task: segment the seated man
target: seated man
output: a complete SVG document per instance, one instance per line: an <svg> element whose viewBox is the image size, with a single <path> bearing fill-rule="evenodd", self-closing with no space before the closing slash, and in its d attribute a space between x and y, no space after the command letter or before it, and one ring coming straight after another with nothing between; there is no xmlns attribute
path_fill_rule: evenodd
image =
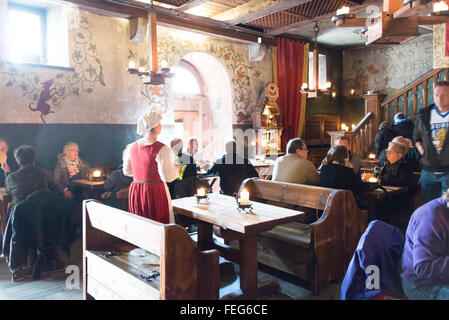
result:
<svg viewBox="0 0 449 320"><path fill-rule="evenodd" d="M123 167L122 165L112 172L106 179L104 183L104 190L107 191L101 195L103 203L112 207L121 208L121 203L116 197L116 193L120 190L128 188L133 181L133 177L128 177L123 174Z"/></svg>
<svg viewBox="0 0 449 320"><path fill-rule="evenodd" d="M0 188L5 187L5 181L8 174L13 171L17 170L18 167L16 162L14 161L12 157L8 157L7 155L8 153L9 147L8 143L4 138L0 137Z"/></svg>
<svg viewBox="0 0 449 320"><path fill-rule="evenodd" d="M396 142L403 144L406 147L407 151L405 158L409 165L412 169L412 171L421 171L421 167L420 160L421 156L419 152L415 146L413 144L412 140L408 139L401 136L397 136L391 141ZM384 166L387 158L386 151L385 149L381 154L379 158L379 164L382 168Z"/></svg>
<svg viewBox="0 0 449 320"><path fill-rule="evenodd" d="M175 163L180 163L180 171L179 178L171 182L167 183L170 193L170 195L173 199L188 196L192 196L194 193L194 180L197 175L197 170L195 161L192 155L182 152L183 148L183 143L182 139L176 138L171 141L170 145L175 156Z"/></svg>
<svg viewBox="0 0 449 320"><path fill-rule="evenodd" d="M311 161L307 159L308 151L306 144L301 138L294 138L289 141L287 145L287 155L278 158L275 162L273 172L272 180L276 181L294 183L298 184L315 185L319 185L319 174Z"/></svg>
<svg viewBox="0 0 449 320"><path fill-rule="evenodd" d="M360 173L361 161L360 156L352 152L351 151L350 139L346 136L341 136L336 139L335 144L337 146L343 146L348 150L349 156L349 163L346 165L352 167L355 173L358 174Z"/></svg>
<svg viewBox="0 0 449 320"><path fill-rule="evenodd" d="M252 177L259 177L258 173L249 160L236 153L236 142L232 140L225 144L226 154L219 158L215 162L206 172L207 175L219 174L221 193L232 196L234 193L239 191L242 182L246 179Z"/></svg>
<svg viewBox="0 0 449 320"><path fill-rule="evenodd" d="M427 203L415 210L407 227L405 244L399 268L400 275L402 279L402 285L405 295L412 300L449 300L449 248L448 244L449 234L449 189L442 196Z"/></svg>
<svg viewBox="0 0 449 320"><path fill-rule="evenodd" d="M49 172L36 166L35 167L36 154L32 146L26 145L22 145L15 149L14 156L20 167L17 171L10 173L6 179L6 192L12 196L11 204L15 205L26 198L29 195L35 191L40 190L50 190L48 189L56 190L56 186Z"/></svg>
<svg viewBox="0 0 449 320"><path fill-rule="evenodd" d="M405 157L407 153L407 148L404 144L397 142L393 141L389 143L386 153L387 160L381 172L381 185L394 186L398 186L411 187L413 170L412 169L406 160Z"/></svg>

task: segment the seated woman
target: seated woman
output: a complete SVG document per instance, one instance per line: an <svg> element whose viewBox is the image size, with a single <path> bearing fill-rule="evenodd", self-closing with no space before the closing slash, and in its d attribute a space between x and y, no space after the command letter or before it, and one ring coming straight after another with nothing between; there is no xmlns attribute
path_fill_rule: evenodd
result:
<svg viewBox="0 0 449 320"><path fill-rule="evenodd" d="M350 165L349 154L346 148L347 147L335 145L329 150L322 164L320 176L320 186L324 187L340 189L346 189L351 190L356 198L363 190L363 185L360 176L356 174Z"/></svg>
<svg viewBox="0 0 449 320"><path fill-rule="evenodd" d="M202 153L199 150L199 143L197 138L193 137L191 137L188 142L187 148L186 152L192 156L195 161L195 162L200 163L203 161Z"/></svg>
<svg viewBox="0 0 449 320"><path fill-rule="evenodd" d="M63 153L58 155L58 161L53 173L53 179L58 188L58 192L62 193L67 200L69 206L73 209L75 205L80 205L83 199L82 188L71 185L71 181L75 179L87 179L91 169L87 163L79 157L79 146L74 142L69 142L64 145ZM74 223L77 227L77 231L80 231L81 225L81 209L78 209L74 217Z"/></svg>
<svg viewBox="0 0 449 320"><path fill-rule="evenodd" d="M406 160L405 157L407 153L407 148L404 144L397 142L392 141L388 145L386 152L387 159L383 168L381 172L381 185L394 186L400 186L409 187L412 183L413 173L412 169Z"/></svg>
<svg viewBox="0 0 449 320"><path fill-rule="evenodd" d="M407 148L403 143L392 141L389 144L386 154L387 159L381 173L380 185L406 187L409 189L406 193L397 195L393 197L387 197L383 203L379 203L376 208L379 219L396 226L404 232L413 208L413 197L416 193L418 189L418 184L413 175L413 169L406 160Z"/></svg>
<svg viewBox="0 0 449 320"><path fill-rule="evenodd" d="M25 199L29 195L38 190L50 190L48 189L56 190L56 186L49 172L36 166L35 167L36 154L32 146L26 145L22 145L15 149L14 154L17 163L19 164L20 168L7 176L5 186L6 192L12 196L11 204L14 205Z"/></svg>

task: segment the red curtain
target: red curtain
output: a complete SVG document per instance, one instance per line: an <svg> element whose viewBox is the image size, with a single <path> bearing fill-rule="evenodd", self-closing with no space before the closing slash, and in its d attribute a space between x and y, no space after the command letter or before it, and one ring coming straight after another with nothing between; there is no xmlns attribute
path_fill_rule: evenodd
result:
<svg viewBox="0 0 449 320"><path fill-rule="evenodd" d="M302 104L302 96L300 91L303 81L304 55L304 43L294 41L285 39L278 39L277 46L277 78L279 90L279 106L282 112L283 133L282 134L281 148L285 153L287 141L298 136L298 129Z"/></svg>

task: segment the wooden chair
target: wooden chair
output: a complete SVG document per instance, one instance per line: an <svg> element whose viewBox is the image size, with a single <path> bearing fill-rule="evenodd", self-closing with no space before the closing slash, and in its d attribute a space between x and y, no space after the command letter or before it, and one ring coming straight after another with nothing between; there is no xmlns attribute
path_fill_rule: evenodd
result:
<svg viewBox="0 0 449 320"><path fill-rule="evenodd" d="M184 229L180 226L172 224L163 224L114 208L102 204L94 200L84 200L83 205L84 228L83 249L83 293L85 299L174 299L197 300L219 298L219 255L217 250L200 251ZM157 271L161 275L154 275Z"/></svg>
<svg viewBox="0 0 449 320"><path fill-rule="evenodd" d="M272 204L296 206L303 211L312 209L317 215L317 220L312 223L303 223L297 222L277 227L267 232L261 234L258 238L258 262L296 276L310 282L313 294L318 294L320 289L330 281L342 279L361 235L367 227L367 211L359 209L351 191L263 180L262 179L252 178L244 181L242 187L248 190L253 201L268 201Z"/></svg>

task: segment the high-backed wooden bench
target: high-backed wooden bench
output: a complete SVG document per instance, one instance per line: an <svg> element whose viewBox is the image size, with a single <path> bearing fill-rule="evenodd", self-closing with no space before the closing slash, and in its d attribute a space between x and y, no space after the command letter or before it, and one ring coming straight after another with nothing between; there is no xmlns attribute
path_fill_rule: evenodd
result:
<svg viewBox="0 0 449 320"><path fill-rule="evenodd" d="M342 279L356 247L360 237L367 227L367 211L359 209L352 192L348 190L342 190L264 180L256 178L252 178L244 181L241 188L245 188L249 191L251 199L260 202L267 201L271 204L296 206L303 211L314 211L318 217L322 210L321 216L315 221L309 224L296 222L277 227L267 232L261 234L258 238L258 262L288 273L310 282L313 293L318 294L323 285L331 281Z"/></svg>
<svg viewBox="0 0 449 320"><path fill-rule="evenodd" d="M219 299L219 254L217 250L199 251L185 229L178 225L172 224L163 224L117 209L102 204L94 200L84 200L83 205L83 293L85 299L174 299L196 300L201 299ZM161 274L155 276L156 271Z"/></svg>

